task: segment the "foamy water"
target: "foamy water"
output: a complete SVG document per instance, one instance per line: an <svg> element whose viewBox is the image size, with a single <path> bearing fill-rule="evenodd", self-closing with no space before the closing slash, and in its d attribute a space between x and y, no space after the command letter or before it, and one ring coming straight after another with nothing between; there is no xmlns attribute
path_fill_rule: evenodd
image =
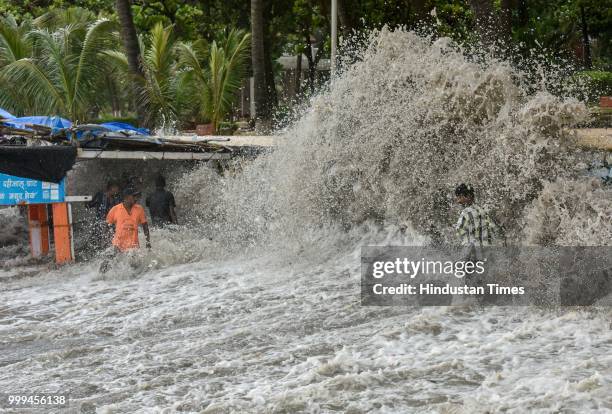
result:
<svg viewBox="0 0 612 414"><path fill-rule="evenodd" d="M527 412L612 412L612 349L611 314L609 309L463 308L367 308L359 305L359 251L354 251L317 261L312 258L265 256L227 261L205 261L150 271L128 277L119 273L100 280L93 267L80 265L14 281L5 286L0 314L2 324L0 388L4 390L45 390L70 392L74 412L125 413L179 412L216 413L243 412L346 412L357 413L438 412L442 413ZM136 265L151 259L132 258ZM150 256L164 255L153 250Z"/></svg>
<svg viewBox="0 0 612 414"><path fill-rule="evenodd" d="M445 38L434 42L411 33L383 31L372 36L359 61L314 101L292 128L282 132L281 145L273 154L235 166L223 178L205 166L171 179L184 226L153 231L153 249L117 259L107 274L98 274L99 259L55 269L27 261L20 266L4 265L0 270L0 391L26 392L30 390L69 392L72 412L123 413L183 412L206 413L369 413L612 412L612 313L608 307L550 309L457 307L419 308L381 308L360 306L360 247L364 245L418 245L451 240L450 226L458 211L449 198L456 183L470 180L477 188L480 202L493 210L509 231L511 242L527 244L608 245L612 242L610 189L580 175L584 161L594 156L575 149L567 129L585 118L585 105L571 96L558 97L525 81L522 72L494 58L477 63ZM76 171L83 183L104 176L90 165ZM409 226L405 235L398 230L400 223Z"/></svg>

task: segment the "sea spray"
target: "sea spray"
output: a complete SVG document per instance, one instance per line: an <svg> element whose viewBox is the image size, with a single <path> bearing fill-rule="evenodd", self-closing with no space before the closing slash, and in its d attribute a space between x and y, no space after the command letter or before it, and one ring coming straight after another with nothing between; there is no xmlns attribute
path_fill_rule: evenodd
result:
<svg viewBox="0 0 612 414"><path fill-rule="evenodd" d="M529 205L525 212L524 239L527 244L541 245L582 246L607 246L612 245L612 191L605 189L600 179L594 178L564 181L559 180L545 184L538 198Z"/></svg>
<svg viewBox="0 0 612 414"><path fill-rule="evenodd" d="M0 208L0 260L10 259L16 256L22 256L27 254L27 223L25 215L21 213L18 207Z"/></svg>
<svg viewBox="0 0 612 414"><path fill-rule="evenodd" d="M535 80L507 62L491 57L477 59L447 38L433 39L402 30L373 32L363 48L355 51L354 63L308 103L293 125L277 133L278 148L253 160L236 158L222 175L209 165L148 161L125 163L114 161L92 161L77 167L73 187L84 194L103 187L105 177L119 178L131 174L143 176L143 195L151 191L155 175L161 172L167 175L170 190L175 194L181 227L153 231L153 254L136 267L139 271L239 252L246 255L246 249L301 254L351 248L369 239L363 232L391 232L396 244L402 239L398 228L408 226L412 235L422 243L455 242L451 229L459 211L451 194L458 182L470 182L477 188L477 202L485 206L507 230L509 243L555 243L606 244L605 226L592 225L597 234L588 235L583 229L570 230L579 219L567 220L562 237L545 213L547 203L538 201L553 188L562 193L555 196L564 199L578 188L559 184L571 180L594 200L606 199L610 190L592 191L592 187L579 177L584 171L583 161L590 156L576 149L569 128L587 117L585 105L575 98L556 96L546 90L547 82ZM604 202L594 202L579 214L584 223L596 223L605 215ZM558 217L568 207L558 202ZM79 205L76 216L85 217ZM557 73L550 73L550 79L558 79Z"/></svg>
<svg viewBox="0 0 612 414"><path fill-rule="evenodd" d="M210 182L201 199L192 199L195 212L209 211L217 229L234 244L256 240L263 245L299 239L306 229L338 226L345 229L367 222L386 224L410 223L418 232L433 237L434 241L451 242L453 237L449 230L456 216L451 190L460 182L470 182L476 187L478 202L491 210L515 242L524 241L524 207L538 198L546 183L576 178L579 174L578 153L568 129L587 118L585 105L573 97L558 97L543 89L534 92L521 70L503 61L492 58L476 61L450 40L422 37L412 32L383 30L373 33L366 49L360 52L360 59L334 80L327 90L312 99L310 109L290 128L281 133L279 147L273 152L243 166L240 173ZM194 192L190 187L198 173L189 173L176 188L180 196Z"/></svg>

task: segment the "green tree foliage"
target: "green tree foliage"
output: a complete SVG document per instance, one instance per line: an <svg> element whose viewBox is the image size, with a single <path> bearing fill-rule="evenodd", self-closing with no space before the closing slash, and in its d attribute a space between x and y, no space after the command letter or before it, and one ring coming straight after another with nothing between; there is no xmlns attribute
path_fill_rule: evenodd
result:
<svg viewBox="0 0 612 414"><path fill-rule="evenodd" d="M219 0L197 1L165 0L152 1L146 0L135 0L133 4L134 20L138 28L144 32L151 30L157 23L161 23L165 26L174 26L174 36L182 40L195 40L200 37L211 41L220 33L231 27L247 29L249 25L249 13L248 2L241 0Z"/></svg>
<svg viewBox="0 0 612 414"><path fill-rule="evenodd" d="M226 115L230 112L236 98L236 92L240 87L245 74L249 55L249 34L240 30L233 30L218 41L213 41L209 48L205 41L185 42L177 41L172 26L164 26L160 21L153 28L149 34L141 38L142 64L145 74L145 81L142 94L139 98L146 106L148 117L147 124L158 125L177 120L181 123L211 122L216 131ZM109 50L104 53L122 73L127 73L127 59L122 52Z"/></svg>
<svg viewBox="0 0 612 414"><path fill-rule="evenodd" d="M126 56L118 39L117 23L113 20L95 19L93 13L79 8L53 9L33 20L25 18L21 24L10 14L0 19L0 105L18 114L48 113L61 115L82 122L92 119L102 113L111 113L118 117L133 111L128 91L131 80ZM202 39L188 42L178 41L172 25L164 26L161 21L154 24L150 31L140 37L141 60L145 79L138 101L146 106L148 119L144 119L147 125L159 125L166 122L192 123L210 121L217 128L230 111L247 70L248 64L250 35L245 30L232 30L210 45ZM193 55L191 60L186 59L188 50Z"/></svg>
<svg viewBox="0 0 612 414"><path fill-rule="evenodd" d="M176 120L177 110L175 105L177 91L175 50L175 38L171 26L164 27L161 22L155 25L141 48L143 52L142 62L145 75L145 86L140 98L144 101L148 118L146 124L151 125L159 124L159 120Z"/></svg>
<svg viewBox="0 0 612 414"><path fill-rule="evenodd" d="M0 19L0 68L4 68L21 60L30 57L32 50L32 45L30 40L27 35L32 29L30 20L20 24L10 15ZM0 102L4 102L5 106L10 107L17 113L23 113L34 109L34 102L11 85L6 77L0 76ZM18 105L13 105L16 101Z"/></svg>
<svg viewBox="0 0 612 414"><path fill-rule="evenodd" d="M250 2L242 0L131 0L133 19L140 38L145 87L134 100L122 44L118 39L115 0L0 0L0 105L20 114L55 112L78 119L94 118L100 114L112 114L117 117L133 115L137 101L147 105L148 123L159 123L163 119L176 119L183 125L206 121L218 125L231 111L235 91L251 68L248 57L250 24ZM496 18L505 33L511 33L513 38L502 41L512 50L529 56L535 48L549 59L577 68L590 68L597 73L597 85L605 83L612 66L612 0L339 0L340 33L345 36L385 26L422 30L435 36L449 36L468 45L479 39L475 16L485 10ZM314 70L319 60L329 56L330 0L261 0L265 24L264 43L265 89L273 106L276 101L276 83L280 68L275 62L282 54L303 55L302 68L312 68L305 76L294 76L296 89L312 93L327 77ZM236 56L232 51L232 47L243 42L244 46Z"/></svg>
<svg viewBox="0 0 612 414"><path fill-rule="evenodd" d="M17 112L22 112L26 109L44 110L76 120L88 119L92 107L95 107L96 97L95 90L99 87L105 63L100 52L114 43L115 22L105 19L89 21L84 17L88 14L69 9L65 13L51 12L42 16L35 21L35 26L25 34L17 29L13 32L23 35L18 43L23 45L23 51L30 50L31 54L21 54L19 58L5 64L0 71L1 82L9 89L3 98L17 100L0 103L10 108L18 108ZM63 19L73 19L70 24L63 26Z"/></svg>
<svg viewBox="0 0 612 414"><path fill-rule="evenodd" d="M19 21L27 19L33 19L43 15L52 10L64 10L72 8L80 8L88 11L97 16L104 17L110 17L114 10L114 0L2 0L0 3L0 14L7 15L9 14L13 16Z"/></svg>
<svg viewBox="0 0 612 414"><path fill-rule="evenodd" d="M545 48L553 51L557 54L571 59L580 60L582 51L582 34L580 10L580 6L584 7L589 36L592 42L594 66L601 69L612 70L612 0L528 0L525 11L526 17L522 22L517 10L514 16L514 36L517 41L522 43L525 49L536 48Z"/></svg>
<svg viewBox="0 0 612 414"><path fill-rule="evenodd" d="M179 45L180 65L187 70L183 73L185 85L195 86L192 90L202 91L198 98L198 102L201 109L201 114L210 120L216 132L222 120L230 111L236 99L236 91L240 88L242 80L245 76L249 55L250 34L240 30L233 30L218 42L214 40L208 49L201 43L190 44L184 43ZM203 64L207 59L208 65Z"/></svg>

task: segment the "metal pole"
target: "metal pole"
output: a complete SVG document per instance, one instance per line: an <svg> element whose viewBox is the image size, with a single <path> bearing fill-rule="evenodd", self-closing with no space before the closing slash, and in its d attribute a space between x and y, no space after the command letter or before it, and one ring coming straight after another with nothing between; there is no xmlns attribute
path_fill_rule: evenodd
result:
<svg viewBox="0 0 612 414"><path fill-rule="evenodd" d="M331 0L331 59L330 63L331 75L334 76L336 71L336 66L337 44L337 19L338 15L337 10L337 0Z"/></svg>

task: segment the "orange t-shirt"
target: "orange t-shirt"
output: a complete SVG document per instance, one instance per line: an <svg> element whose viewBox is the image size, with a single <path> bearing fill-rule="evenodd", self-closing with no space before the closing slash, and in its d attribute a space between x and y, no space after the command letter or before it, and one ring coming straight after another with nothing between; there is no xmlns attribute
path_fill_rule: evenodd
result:
<svg viewBox="0 0 612 414"><path fill-rule="evenodd" d="M123 203L120 203L113 207L109 212L106 219L108 223L115 226L115 233L112 244L122 251L139 247L138 230L139 225L147 223L145 212L142 206L138 204L133 205L129 214Z"/></svg>

